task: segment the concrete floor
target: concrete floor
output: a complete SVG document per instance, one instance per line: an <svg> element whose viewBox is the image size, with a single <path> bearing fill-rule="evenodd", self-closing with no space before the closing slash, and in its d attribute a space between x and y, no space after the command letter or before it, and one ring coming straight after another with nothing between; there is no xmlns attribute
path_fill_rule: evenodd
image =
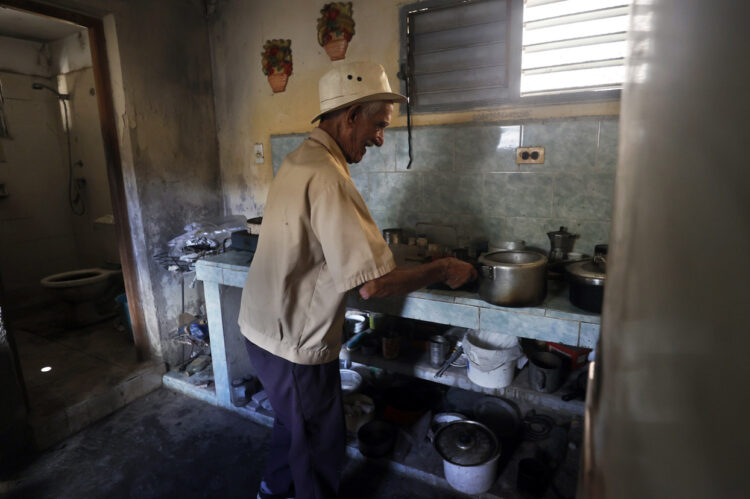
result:
<svg viewBox="0 0 750 499"><path fill-rule="evenodd" d="M64 306L47 306L29 312L13 321L11 331L14 336L30 407L29 417L36 447L45 449L102 417L113 412L139 397L161 386L161 375L165 370L162 362L138 362L135 348L128 332L117 328L112 318L88 326L71 329L61 327L65 312Z"/></svg>
<svg viewBox="0 0 750 499"><path fill-rule="evenodd" d="M147 395L71 437L39 456L12 481L0 485L0 495L9 498L61 499L98 498L246 498L255 497L268 449L269 429L233 413L162 388ZM345 469L341 493L341 498L384 499L399 499L428 497L432 499L464 497L449 490L438 489L364 461L349 460Z"/></svg>
<svg viewBox="0 0 750 499"><path fill-rule="evenodd" d="M92 325L70 330L66 330L59 326L55 309L49 309L13 323L13 330L32 414L39 416L47 415L107 390L128 376L137 366L136 350L127 333L116 329L113 320L108 320ZM47 373L40 370L45 367L52 367Z"/></svg>

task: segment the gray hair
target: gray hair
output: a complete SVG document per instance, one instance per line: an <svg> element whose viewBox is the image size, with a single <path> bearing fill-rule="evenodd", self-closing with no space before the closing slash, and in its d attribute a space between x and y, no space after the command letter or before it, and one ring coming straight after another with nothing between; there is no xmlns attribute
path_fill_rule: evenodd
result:
<svg viewBox="0 0 750 499"><path fill-rule="evenodd" d="M372 101L362 104L362 112L365 117L369 117L375 114L383 109L386 104L392 104L394 101L386 100L380 100L376 101Z"/></svg>

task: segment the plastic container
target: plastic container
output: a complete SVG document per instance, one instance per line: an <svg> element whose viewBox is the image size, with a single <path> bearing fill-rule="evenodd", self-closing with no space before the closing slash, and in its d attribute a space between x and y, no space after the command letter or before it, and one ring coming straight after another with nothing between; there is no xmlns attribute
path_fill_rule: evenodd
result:
<svg viewBox="0 0 750 499"><path fill-rule="evenodd" d="M362 378L360 374L354 370L346 369L340 369L341 382L341 386L343 394L347 395L355 393L360 387L362 382Z"/></svg>
<svg viewBox="0 0 750 499"><path fill-rule="evenodd" d="M469 361L467 372L469 379L475 384L482 387L495 389L505 387L511 384L515 373L516 361L522 354L518 339L514 336L491 332L470 330L466 335L463 342L464 349Z"/></svg>
<svg viewBox="0 0 750 499"><path fill-rule="evenodd" d="M129 311L127 298L125 292L115 297L115 301L120 307L120 316L121 320L129 335L132 336L132 326Z"/></svg>

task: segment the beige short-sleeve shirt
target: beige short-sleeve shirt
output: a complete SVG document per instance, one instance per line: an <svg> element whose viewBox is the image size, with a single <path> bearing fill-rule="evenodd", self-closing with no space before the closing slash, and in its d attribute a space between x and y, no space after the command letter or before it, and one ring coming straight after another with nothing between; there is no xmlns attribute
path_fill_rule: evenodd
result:
<svg viewBox="0 0 750 499"><path fill-rule="evenodd" d="M385 274L396 268L393 256L351 178L346 160L337 143L323 130L316 128L300 146L286 157L271 185L264 212L258 245L243 291L238 323L243 335L260 347L280 357L299 364L320 364L336 359L340 351L346 291Z"/></svg>

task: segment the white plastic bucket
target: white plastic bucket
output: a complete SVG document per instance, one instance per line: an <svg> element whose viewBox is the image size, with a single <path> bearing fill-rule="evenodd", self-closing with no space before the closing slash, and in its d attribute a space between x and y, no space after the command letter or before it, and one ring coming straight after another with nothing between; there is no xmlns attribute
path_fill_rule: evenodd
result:
<svg viewBox="0 0 750 499"><path fill-rule="evenodd" d="M522 354L517 338L513 336L491 332L470 330L466 335L463 342L464 349L469 360L467 373L470 380L478 386L495 389L506 387L512 383L515 373L516 361Z"/></svg>

